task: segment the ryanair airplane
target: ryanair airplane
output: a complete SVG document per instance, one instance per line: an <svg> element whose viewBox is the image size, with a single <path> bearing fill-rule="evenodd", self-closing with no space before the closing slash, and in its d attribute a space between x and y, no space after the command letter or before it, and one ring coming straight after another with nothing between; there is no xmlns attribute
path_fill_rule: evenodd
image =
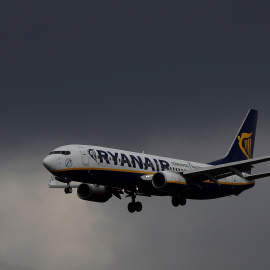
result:
<svg viewBox="0 0 270 270"><path fill-rule="evenodd" d="M188 199L210 199L239 194L255 185L255 180L261 178L270 176L269 172L251 175L251 170L255 164L270 161L270 155L253 159L253 153L258 111L250 109L228 153L224 158L205 164L169 158L97 146L87 145L68 145L57 148L51 152L43 161L45 167L52 175L49 188L63 188L66 194L72 193L72 188L77 188L77 194L80 199L100 203L108 201L113 195L121 200L121 194L126 194L126 197L131 197L131 202L127 205L130 213L142 211L142 203L136 200L136 196L170 196L173 206L185 205Z"/></svg>

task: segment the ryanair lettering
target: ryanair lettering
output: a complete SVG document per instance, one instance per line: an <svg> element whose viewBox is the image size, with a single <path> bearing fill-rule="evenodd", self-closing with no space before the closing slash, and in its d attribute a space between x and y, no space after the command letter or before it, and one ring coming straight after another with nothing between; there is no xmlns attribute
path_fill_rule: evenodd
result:
<svg viewBox="0 0 270 270"><path fill-rule="evenodd" d="M146 170L150 168L154 171L163 171L169 169L170 166L168 162L164 160L160 160L154 159L152 160L148 157L144 157L144 161L140 156L128 155L127 155L123 153L116 153L118 152L113 153L109 151L98 150L92 149L88 149L88 153L96 162L98 158L100 163L104 163L111 164L111 162L115 165L124 166L126 163L128 167L133 168L137 168Z"/></svg>

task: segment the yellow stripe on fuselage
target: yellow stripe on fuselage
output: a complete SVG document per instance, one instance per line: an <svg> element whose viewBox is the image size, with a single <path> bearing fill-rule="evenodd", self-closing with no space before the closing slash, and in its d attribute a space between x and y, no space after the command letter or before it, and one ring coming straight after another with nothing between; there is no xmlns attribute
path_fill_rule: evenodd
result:
<svg viewBox="0 0 270 270"><path fill-rule="evenodd" d="M171 181L170 180L166 182L170 183L179 184L186 185L186 183L185 182L181 182L177 181L179 182Z"/></svg>
<svg viewBox="0 0 270 270"><path fill-rule="evenodd" d="M127 172L135 173L146 174L155 174L155 172L136 171L130 170L116 169L100 168L66 168L68 169L63 169L54 171L54 172L71 171L76 170L74 171L79 170L95 170L110 171Z"/></svg>

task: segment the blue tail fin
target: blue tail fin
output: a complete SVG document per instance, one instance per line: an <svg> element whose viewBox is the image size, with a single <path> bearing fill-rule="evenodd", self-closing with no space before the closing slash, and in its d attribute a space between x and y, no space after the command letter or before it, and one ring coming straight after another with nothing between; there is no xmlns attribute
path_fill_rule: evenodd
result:
<svg viewBox="0 0 270 270"><path fill-rule="evenodd" d="M237 134L235 139L227 154L224 158L211 162L208 164L215 165L222 164L237 161L243 160L250 159L253 157L253 152L255 140L256 128L258 112L259 111L251 109L248 113L238 133Z"/></svg>

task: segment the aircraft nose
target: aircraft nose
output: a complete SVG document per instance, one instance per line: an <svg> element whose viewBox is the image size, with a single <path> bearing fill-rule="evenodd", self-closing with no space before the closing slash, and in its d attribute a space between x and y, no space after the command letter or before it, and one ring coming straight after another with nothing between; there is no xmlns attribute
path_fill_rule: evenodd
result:
<svg viewBox="0 0 270 270"><path fill-rule="evenodd" d="M55 165L56 161L55 160L52 156L48 155L50 156L46 156L43 161L43 164L46 169L51 172L55 170Z"/></svg>

